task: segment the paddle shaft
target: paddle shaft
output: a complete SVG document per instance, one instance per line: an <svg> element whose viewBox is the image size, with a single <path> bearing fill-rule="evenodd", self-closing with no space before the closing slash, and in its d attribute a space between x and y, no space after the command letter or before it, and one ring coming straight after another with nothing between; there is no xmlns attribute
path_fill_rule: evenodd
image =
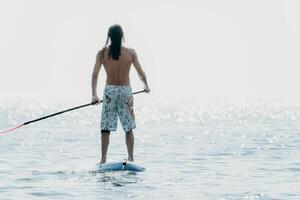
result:
<svg viewBox="0 0 300 200"><path fill-rule="evenodd" d="M43 120L57 115L63 114L63 113L78 109L92 105L96 104L94 103L87 103L89 104L85 104L78 106L68 109L55 113L49 115L36 119L29 121L26 122L21 125L28 125L28 124ZM145 92L145 90L140 90L142 91L139 91L132 93L133 95ZM104 101L102 100L101 99L99 103L101 103Z"/></svg>

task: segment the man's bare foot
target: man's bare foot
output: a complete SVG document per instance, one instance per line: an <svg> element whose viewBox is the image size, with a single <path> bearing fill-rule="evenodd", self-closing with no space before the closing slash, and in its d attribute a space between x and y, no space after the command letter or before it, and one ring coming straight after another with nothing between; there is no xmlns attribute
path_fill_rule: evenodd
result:
<svg viewBox="0 0 300 200"><path fill-rule="evenodd" d="M98 164L104 164L106 162L101 160L102 161L98 162Z"/></svg>
<svg viewBox="0 0 300 200"><path fill-rule="evenodd" d="M128 158L129 163L130 162L134 162L134 159L129 157Z"/></svg>

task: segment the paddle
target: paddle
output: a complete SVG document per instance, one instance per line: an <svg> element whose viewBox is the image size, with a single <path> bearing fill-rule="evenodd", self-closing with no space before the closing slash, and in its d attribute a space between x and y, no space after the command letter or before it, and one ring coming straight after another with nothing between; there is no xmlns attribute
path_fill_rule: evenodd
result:
<svg viewBox="0 0 300 200"><path fill-rule="evenodd" d="M4 131L0 131L0 134L4 134L17 129L21 127L29 124L32 123L46 119L57 115L63 114L63 113L78 109L92 105L96 104L97 103L87 103L89 104L85 104L71 108L58 112L42 117L32 120L25 122L24 123L19 125L15 127ZM146 92L146 90L142 90L140 91L139 91L132 93L133 95L141 93ZM99 103L101 103L104 101L102 100L101 99Z"/></svg>

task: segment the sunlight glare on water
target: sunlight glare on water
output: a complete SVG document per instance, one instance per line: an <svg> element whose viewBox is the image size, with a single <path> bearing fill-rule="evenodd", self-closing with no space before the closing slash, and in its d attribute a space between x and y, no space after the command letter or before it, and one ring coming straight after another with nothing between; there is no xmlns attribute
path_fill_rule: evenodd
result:
<svg viewBox="0 0 300 200"><path fill-rule="evenodd" d="M300 105L283 102L266 103L258 101L240 103L226 102L208 102L204 104L179 104L181 103L136 106L137 126L135 132L135 155L136 163L146 168L145 172L139 173L123 171L117 172L99 173L95 171L95 164L100 160L99 125L100 107L91 107L57 116L40 122L23 127L14 132L0 136L0 199L75 199L151 199L300 199L300 133ZM40 105L36 104L2 104L0 108L0 130L23 122L73 106L69 104ZM120 128L116 133L112 133L108 155L108 161L121 161L127 157L123 133Z"/></svg>

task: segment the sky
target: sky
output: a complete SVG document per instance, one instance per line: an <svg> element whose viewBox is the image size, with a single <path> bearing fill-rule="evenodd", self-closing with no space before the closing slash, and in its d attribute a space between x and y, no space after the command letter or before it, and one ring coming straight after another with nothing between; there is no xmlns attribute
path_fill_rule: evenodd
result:
<svg viewBox="0 0 300 200"><path fill-rule="evenodd" d="M239 0L212 0L208 1L194 0L151 0L106 1L94 0L12 0L0 2L0 22L1 26L0 37L0 100L32 99L37 100L70 100L91 101L91 87L90 80L97 51L103 47L109 26L116 23L123 27L125 35L125 45L135 49L143 68L147 75L152 99L189 99L195 101L214 98L276 98L299 99L298 87L300 83L299 75L300 57L300 1L258 0L247 1ZM133 68L131 74L131 84L134 91L144 88ZM101 97L106 77L103 67L99 74L98 91Z"/></svg>

